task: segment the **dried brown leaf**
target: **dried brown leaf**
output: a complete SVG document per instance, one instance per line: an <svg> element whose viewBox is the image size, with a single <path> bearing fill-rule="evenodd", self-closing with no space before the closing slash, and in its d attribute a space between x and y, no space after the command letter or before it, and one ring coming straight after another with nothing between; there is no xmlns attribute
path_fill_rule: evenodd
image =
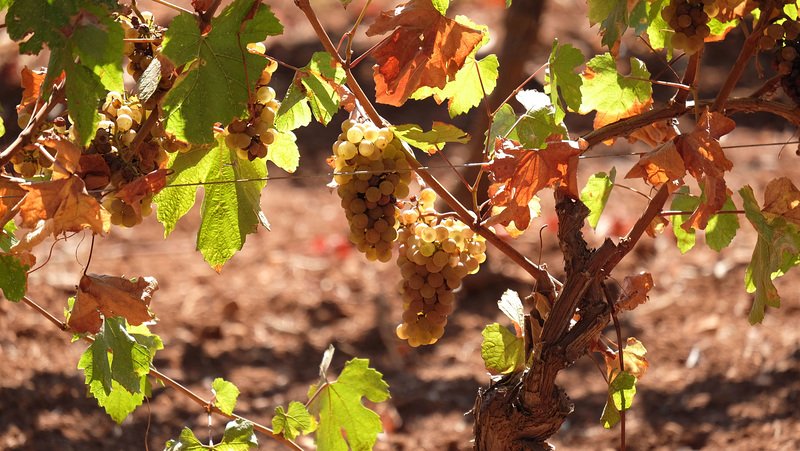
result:
<svg viewBox="0 0 800 451"><path fill-rule="evenodd" d="M78 176L74 175L70 177L52 181L26 184L19 186L28 192L19 204L21 222L20 226L24 228L35 228L40 220L53 219L54 234L59 234L65 231L79 231L89 227L96 234L108 233L110 229L110 214L100 206L97 200L86 192L84 183Z"/></svg>
<svg viewBox="0 0 800 451"><path fill-rule="evenodd" d="M765 191L765 199L762 211L767 219L771 220L777 217L782 217L788 221L800 226L800 192L790 179L783 177L781 178L772 180L768 185Z"/></svg>
<svg viewBox="0 0 800 451"><path fill-rule="evenodd" d="M643 272L636 275L630 275L625 277L622 286L622 292L616 308L628 310L632 310L638 306L645 303L648 299L647 295L654 285L653 279L650 273Z"/></svg>
<svg viewBox="0 0 800 451"><path fill-rule="evenodd" d="M82 276L78 289L76 300L69 319L68 324L73 333L98 333L102 324L102 317L119 316L125 317L130 325L139 325L154 318L148 309L153 293L159 288L155 279L151 277L139 277L135 282L123 277L91 274Z"/></svg>

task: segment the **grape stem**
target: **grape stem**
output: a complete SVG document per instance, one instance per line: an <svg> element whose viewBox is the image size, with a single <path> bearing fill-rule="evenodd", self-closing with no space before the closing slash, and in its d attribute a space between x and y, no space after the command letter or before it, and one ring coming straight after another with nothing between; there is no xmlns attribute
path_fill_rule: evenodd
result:
<svg viewBox="0 0 800 451"><path fill-rule="evenodd" d="M485 226L481 225L476 217L459 202L439 181L423 168L419 161L405 149L403 149L410 166L425 181L427 185L435 191L439 197L453 209L462 222L469 225L474 232L482 236L489 242L510 258L538 281L546 286L559 284L546 271L535 264ZM383 126L389 125L379 114L355 78L350 68L337 52L335 47L310 4L310 0L295 0L295 4L304 14L314 30L322 44L336 62L342 66L345 72L348 85L368 116L376 125Z"/></svg>
<svg viewBox="0 0 800 451"><path fill-rule="evenodd" d="M303 451L301 447L281 434L276 434L269 428L246 418L233 414L227 414L223 412L216 406L193 392L168 376L158 371L151 365L148 373L165 384L177 390L210 413L215 413L233 420L244 420L252 423L254 429L265 434L282 443L291 449L298 451ZM26 296L22 296L22 301L35 310L56 326L63 331L71 333L67 324L57 318L45 309ZM88 336L83 337L86 342L93 343L94 339Z"/></svg>
<svg viewBox="0 0 800 451"><path fill-rule="evenodd" d="M65 80L63 79L54 86L49 99L35 114L24 129L9 147L0 154L0 167L3 167L10 162L14 155L21 151L25 144L31 141L39 127L45 120L50 111L58 104L64 101L65 97Z"/></svg>

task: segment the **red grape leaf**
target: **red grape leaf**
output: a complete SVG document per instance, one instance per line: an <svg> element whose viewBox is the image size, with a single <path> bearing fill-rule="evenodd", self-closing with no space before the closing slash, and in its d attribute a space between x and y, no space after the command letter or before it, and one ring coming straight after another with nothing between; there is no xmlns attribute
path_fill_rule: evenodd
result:
<svg viewBox="0 0 800 451"><path fill-rule="evenodd" d="M653 123L638 129L631 133L628 141L632 143L637 139L642 141L654 147L669 141L677 135L676 127L668 121L663 121L661 122Z"/></svg>
<svg viewBox="0 0 800 451"><path fill-rule="evenodd" d="M81 277L74 306L71 312L68 322L71 331L78 334L86 332L98 333L102 324L102 315L107 317L118 316L125 317L130 325L139 325L154 318L149 310L149 306L153 292L159 288L155 279L151 277L139 277L135 282L123 277L91 274Z"/></svg>
<svg viewBox="0 0 800 451"><path fill-rule="evenodd" d="M116 197L126 203L132 206L138 217L141 217L141 206L140 201L149 195L159 193L166 185L166 181L167 169L158 169L125 185L116 192Z"/></svg>
<svg viewBox="0 0 800 451"><path fill-rule="evenodd" d="M46 74L46 71L34 71L25 66L21 72L21 84L24 89L21 102L16 108L17 112L21 111L28 105L36 102L40 94L40 88Z"/></svg>
<svg viewBox="0 0 800 451"><path fill-rule="evenodd" d="M686 170L683 160L677 149L674 141L670 140L654 149L643 156L631 169L625 177L628 178L642 178L655 186L659 186L664 183L674 180L680 180L685 176Z"/></svg>
<svg viewBox="0 0 800 451"><path fill-rule="evenodd" d="M26 192L20 186L21 179L13 179L10 177L3 175L0 178L0 226L4 226L16 213L15 206L18 205L23 198Z"/></svg>
<svg viewBox="0 0 800 451"><path fill-rule="evenodd" d="M632 310L639 305L644 304L648 299L647 294L654 286L652 275L649 273L644 272L634 275L625 276L622 286L622 292L619 300L616 307L620 309Z"/></svg>
<svg viewBox="0 0 800 451"><path fill-rule="evenodd" d="M724 152L718 140L722 136L732 131L735 126L735 122L720 113L710 113L706 109L703 113L694 130L689 135L681 135L675 138L676 146L682 157L687 170L697 181L700 185L704 185L706 198L682 226L687 231L693 228L698 229L705 229L710 217L721 209L729 195L723 172L731 170L733 166L732 162L725 157Z"/></svg>
<svg viewBox="0 0 800 451"><path fill-rule="evenodd" d="M87 190L92 190L105 188L110 182L110 169L102 155L98 154L91 154L89 155L81 155L79 162L79 168L76 174L83 179Z"/></svg>
<svg viewBox="0 0 800 451"><path fill-rule="evenodd" d="M374 68L374 77L376 84L376 99L379 103L400 106L420 87L435 87L442 90L464 64L466 59L483 39L481 32L447 18L437 11L430 0L412 0L392 10L382 12L365 33L369 36L381 35L393 30L392 34L377 45L371 55L378 61Z"/></svg>
<svg viewBox="0 0 800 451"><path fill-rule="evenodd" d="M800 226L800 190L786 177L772 180L768 185L765 191L765 199L763 211L765 217L768 221L772 221L776 217L782 217L790 222Z"/></svg>
<svg viewBox="0 0 800 451"><path fill-rule="evenodd" d="M54 223L54 234L58 235L65 231L79 231L85 228L89 228L96 234L108 233L110 229L110 214L100 206L97 200L86 192L84 181L74 175L70 177L46 182L34 183L19 185L27 193L19 205L22 222L20 226L24 228L34 228L40 220L52 219Z"/></svg>

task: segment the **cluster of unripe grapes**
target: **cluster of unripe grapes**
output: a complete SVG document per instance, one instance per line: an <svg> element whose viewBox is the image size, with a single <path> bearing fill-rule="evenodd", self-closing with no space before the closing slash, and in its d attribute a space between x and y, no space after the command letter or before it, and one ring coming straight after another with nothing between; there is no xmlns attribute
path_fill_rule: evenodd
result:
<svg viewBox="0 0 800 451"><path fill-rule="evenodd" d="M113 194L109 194L103 201L104 208L109 211L111 215L110 220L112 224L127 228L133 227L141 223L144 217L149 216L152 212L152 201L153 195L151 194L142 199L139 203L140 214L137 214L136 209L132 206L115 197Z"/></svg>
<svg viewBox="0 0 800 451"><path fill-rule="evenodd" d="M27 144L22 151L14 155L11 160L15 172L25 178L30 178L42 173L44 169L48 169L52 167L52 161L39 152L38 147L32 144Z"/></svg>
<svg viewBox="0 0 800 451"><path fill-rule="evenodd" d="M392 257L392 246L397 237L399 211L396 204L398 199L405 198L409 193L408 183L411 179L411 172L400 142L388 128L379 128L369 122L362 123L347 119L342 125L342 131L333 147L334 182L338 185L337 191L350 226L350 240L371 261L388 262Z"/></svg>
<svg viewBox="0 0 800 451"><path fill-rule="evenodd" d="M758 42L761 51L771 51L773 55L772 68L782 75L781 84L786 94L800 105L800 59L798 55L800 51L800 21L786 18L782 23L772 22L765 30Z"/></svg>
<svg viewBox="0 0 800 451"><path fill-rule="evenodd" d="M441 218L434 208L436 194L429 188L422 191L409 209L404 210L400 216L401 225L398 233L399 253L397 261L403 279L398 285L398 291L402 294L403 304L402 323L396 329L397 337L408 341L411 347L435 343L443 335L448 315L453 312L454 290L460 287L461 281L466 275L476 273L486 258L486 245L483 238L475 234L469 226L451 218Z"/></svg>
<svg viewBox="0 0 800 451"><path fill-rule="evenodd" d="M690 55L695 53L703 47L704 40L709 36L711 31L708 22L719 13L719 8L715 0L672 0L661 12L661 16L675 32L671 38L671 46L676 49L682 49L685 53Z"/></svg>
<svg viewBox="0 0 800 451"><path fill-rule="evenodd" d="M255 98L251 108L249 120L236 119L225 127L225 143L228 148L235 151L239 158L252 161L256 158L265 158L268 153L268 146L274 142L278 134L274 126L275 117L280 105L276 98L276 94L273 88L268 85L278 65L275 60L271 60L263 71L256 85ZM263 43L248 44L248 48L262 54L265 50Z"/></svg>

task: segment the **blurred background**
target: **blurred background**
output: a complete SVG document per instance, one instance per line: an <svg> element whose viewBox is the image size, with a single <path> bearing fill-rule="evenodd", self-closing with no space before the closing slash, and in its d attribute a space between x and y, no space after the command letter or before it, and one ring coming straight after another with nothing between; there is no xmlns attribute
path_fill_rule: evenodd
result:
<svg viewBox="0 0 800 451"><path fill-rule="evenodd" d="M337 374L352 357L367 358L388 382L393 398L375 407L385 425L376 450L472 450L472 408L478 388L490 382L480 357L481 329L492 322L509 323L495 305L507 288L529 295L531 278L493 248L479 273L465 279L443 338L433 346L412 349L393 334L403 308L395 287L401 276L394 263L370 263L348 242L349 229L335 192L325 186L330 180L325 162L345 114L340 112L327 129L315 123L297 132L302 165L291 177L273 165L261 202L272 229L248 236L246 245L217 275L194 249L199 212L193 208L166 240L154 214L134 229L114 228L109 236L95 240L90 273L156 277L160 286L150 306L160 321L150 329L161 336L166 348L157 354L155 367L208 399L213 379L221 376L242 390L235 412L269 427L276 406L305 400L309 385L317 381L319 363L329 343L337 347L330 374ZM750 326L747 320L753 297L744 291L744 274L755 244L755 233L743 216L736 239L719 254L707 248L699 232L696 248L681 256L670 229L654 239L644 238L611 276L620 283L626 274L651 271L656 285L647 304L621 317L623 337L636 336L648 350L649 367L626 419L628 450L723 449L800 449L800 280L792 273L775 281L784 299L780 310L769 310L763 325ZM3 301L0 310L0 450L127 450L158 449L188 426L205 442L209 428L204 411L174 390L162 387L119 427L86 394L83 373L75 368L86 343L72 342L28 306ZM589 28L583 0L514 0L515 10L507 13L504 1L458 0L450 9L488 27L492 38L481 54L498 53L503 78L490 102L494 107L548 59L555 37L580 49L588 58L603 51L596 27ZM798 162L795 129L773 115L734 115L738 128L721 141L735 168L726 180L733 191L749 183L760 200L769 179L798 174ZM607 391L600 369L587 356L561 374L559 382L574 401L575 411L551 442L562 450L615 449L619 441L619 428L605 431L599 421ZM68 240L42 244L36 258L48 264L29 276L29 297L58 316L64 310L88 259L91 236L78 235ZM280 1L271 6L285 28L284 35L266 41L268 55L299 68L322 46L293 2ZM34 69L47 64L47 56L19 56L16 46L0 29L0 96L7 133L0 145L4 147L17 135L14 107L20 100L19 73L25 64ZM549 190L541 193L544 214L514 243L528 258L545 263L556 276L563 274ZM417 123L428 129L433 121L449 121L480 138L486 127L484 108L450 121L446 109L429 99L397 108L378 105L378 111L392 123ZM647 147L619 140L612 146L599 146L580 162L579 183L582 187L591 174L616 167L620 183L647 193L649 189L637 181L621 179ZM632 191L616 189L596 231L584 230L590 245L624 236L643 210L647 200ZM702 98L712 97L736 57L743 31L734 29L727 44L708 44L700 72ZM349 30L365 2L355 1L345 11L335 0L314 0L312 4L335 43ZM619 50L623 61L634 55L644 60L654 75L666 67L641 41L628 36ZM373 0L354 46L358 55L379 41L362 33L380 11L395 7L393 1ZM434 175L458 192L458 178L439 157L424 160ZM733 95L749 95L763 83L752 63ZM573 139L590 131L592 118L569 114L566 122ZM139 8L153 11L160 25L168 25L175 11L149 1L139 1ZM445 152L453 162L469 161L475 146L448 145ZM282 97L294 73L280 67L271 84ZM367 93L373 93L370 58L355 69ZM218 441L226 420L215 416L210 430ZM656 85L655 101L666 101L674 91ZM282 449L281 445L259 435L260 449ZM681 118L681 130L691 130L693 118ZM312 448L311 440L301 436L297 443ZM525 88L541 87L541 75ZM660 80L676 81L666 70ZM681 74L685 60L673 66Z"/></svg>

